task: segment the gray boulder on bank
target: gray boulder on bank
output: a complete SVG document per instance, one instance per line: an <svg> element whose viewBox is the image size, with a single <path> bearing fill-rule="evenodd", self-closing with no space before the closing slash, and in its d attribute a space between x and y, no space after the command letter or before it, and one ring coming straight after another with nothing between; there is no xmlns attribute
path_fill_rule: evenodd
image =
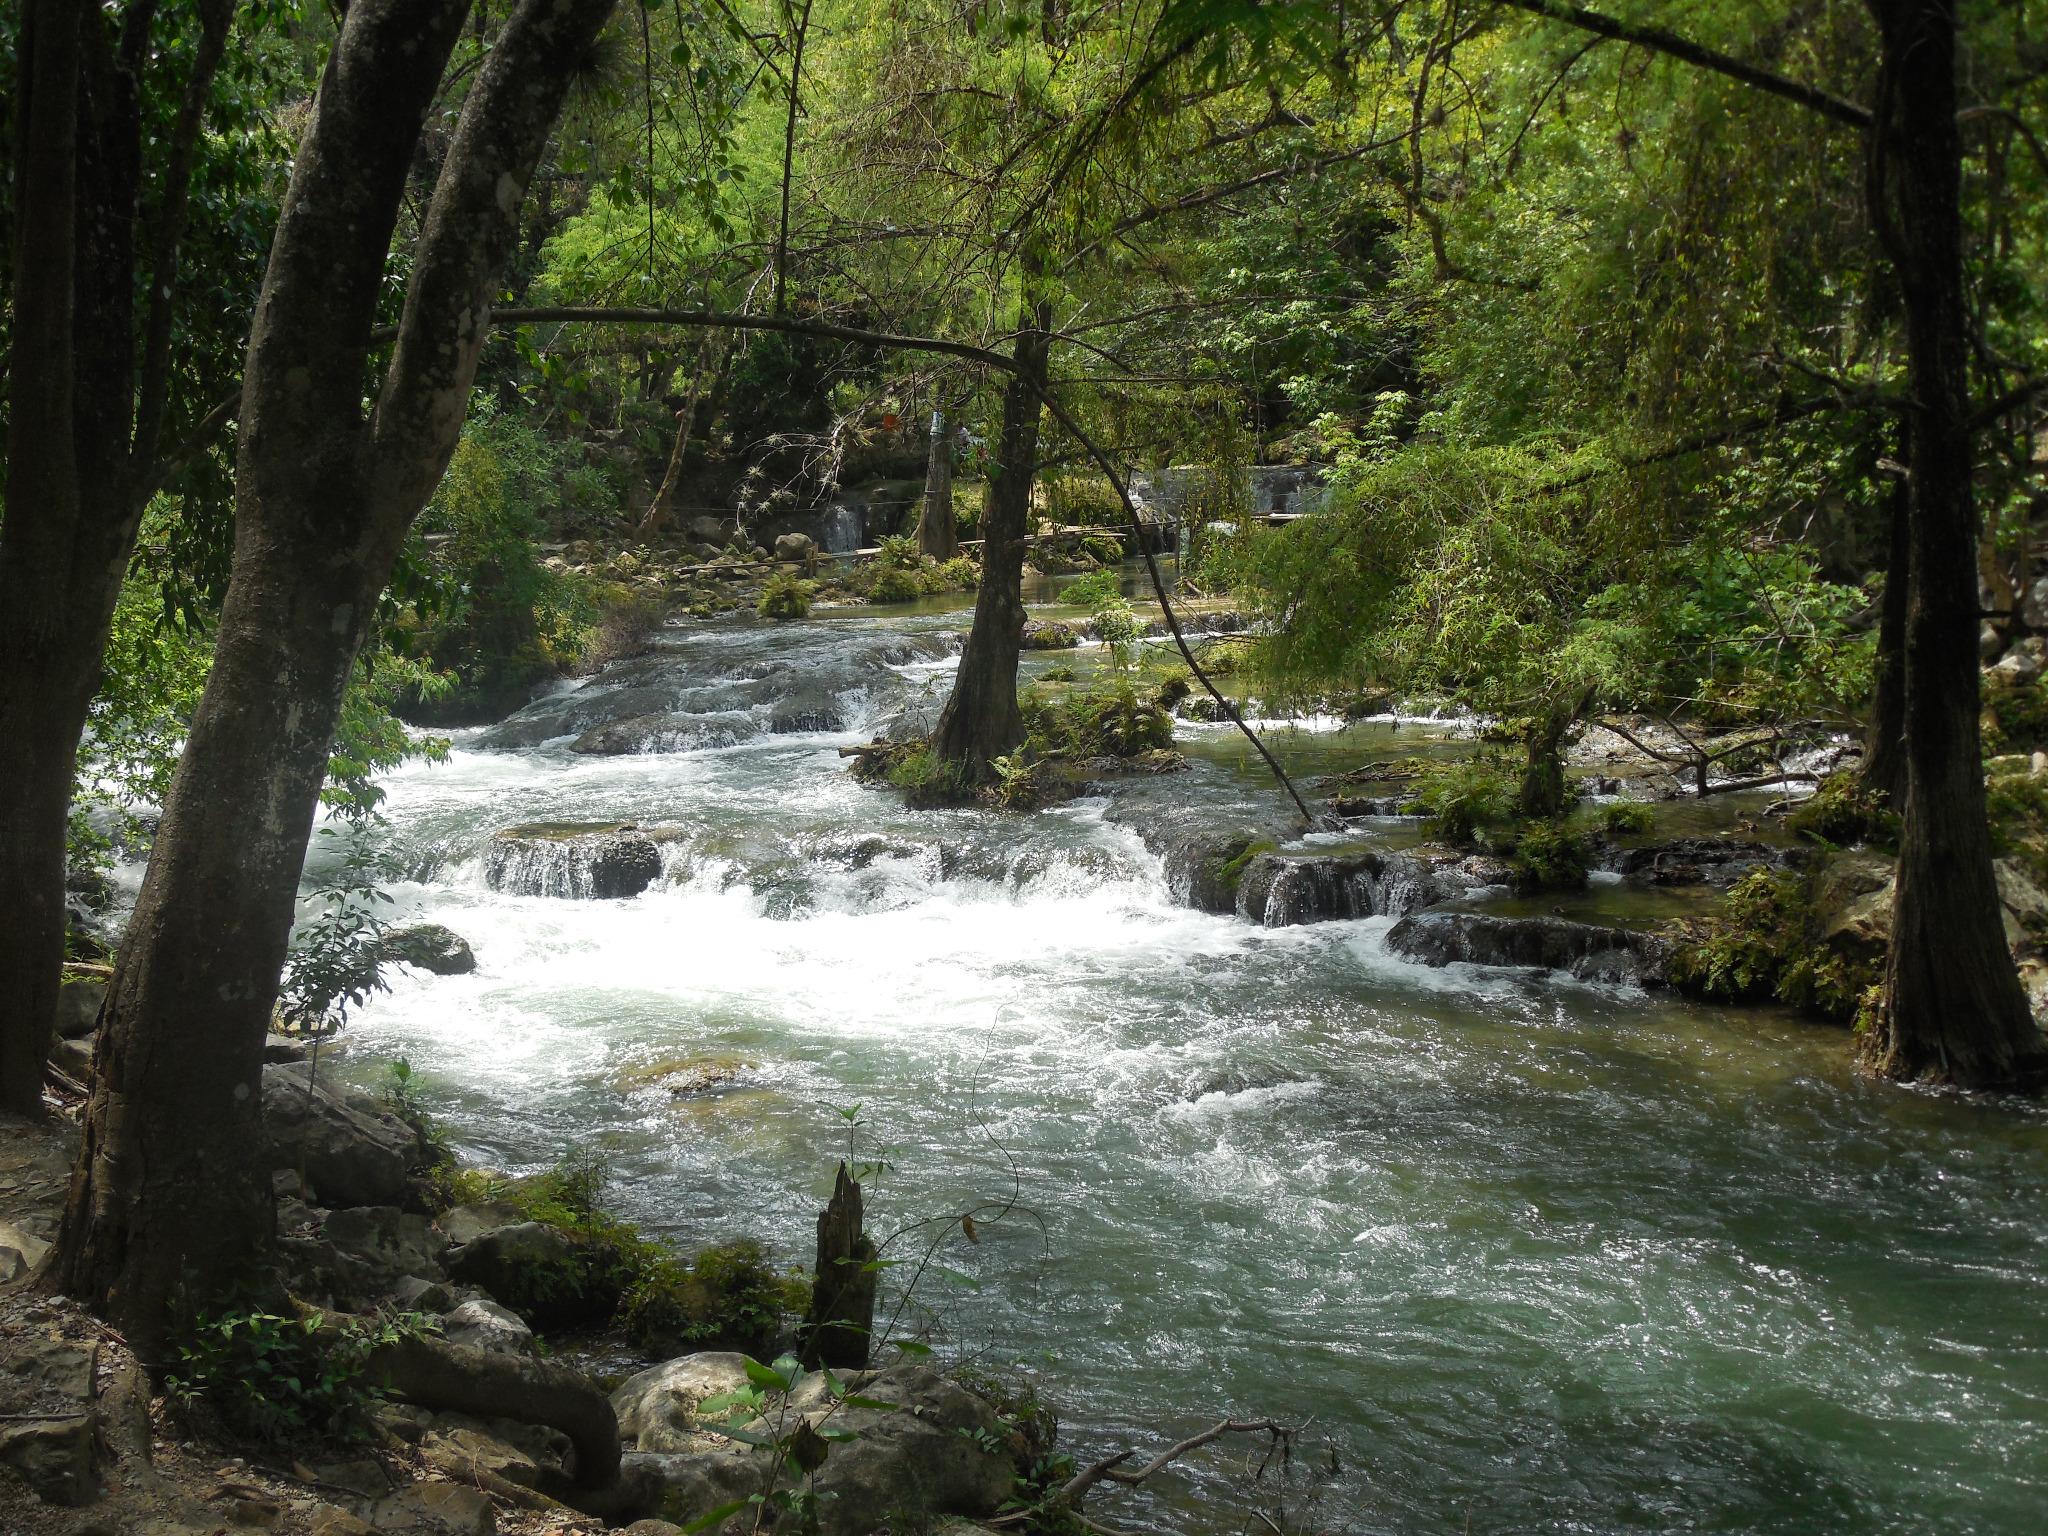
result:
<svg viewBox="0 0 2048 1536"><path fill-rule="evenodd" d="M757 1431L790 1431L799 1419L847 1432L852 1439L833 1440L815 1478L822 1536L863 1536L878 1529L919 1528L943 1516L986 1517L1011 1496L1017 1467L1010 1439L990 1403L922 1366L904 1363L880 1371L849 1373L842 1379L849 1393L886 1407L836 1406L821 1372L803 1378L780 1407L750 1427ZM737 1443L700 1424L696 1409L704 1399L746 1384L739 1355L707 1354L676 1359L627 1379L612 1395L630 1465L650 1468L661 1480L660 1516L683 1525L766 1487L776 1465L772 1450ZM730 1529L743 1529L748 1516L736 1516Z"/></svg>
<svg viewBox="0 0 2048 1536"><path fill-rule="evenodd" d="M1419 913L1404 918L1388 932L1387 944L1394 952L1435 968L1457 963L1513 967L1532 967L1564 972L1583 980L1661 985L1672 948L1668 940L1647 932L1575 922L1548 916L1516 917L1474 912L1440 911Z"/></svg>
<svg viewBox="0 0 2048 1536"><path fill-rule="evenodd" d="M263 1118L272 1169L301 1169L316 1198L327 1207L390 1206L410 1203L410 1172L426 1161L426 1150L411 1127L364 1095L338 1096L323 1082L310 1080L310 1064L271 1064L262 1069Z"/></svg>

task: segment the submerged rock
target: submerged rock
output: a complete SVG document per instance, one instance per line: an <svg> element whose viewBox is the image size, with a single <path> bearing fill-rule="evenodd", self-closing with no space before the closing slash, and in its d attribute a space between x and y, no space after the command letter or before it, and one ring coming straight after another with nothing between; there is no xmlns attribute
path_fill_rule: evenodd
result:
<svg viewBox="0 0 2048 1536"><path fill-rule="evenodd" d="M384 936L381 947L384 958L406 964L433 974L446 976L472 973L476 968L475 955L468 942L443 925L428 923L413 925L391 931Z"/></svg>
<svg viewBox="0 0 2048 1536"><path fill-rule="evenodd" d="M1799 864L1804 858L1803 850L1738 839L1715 837L1686 837L1644 845L1609 850L1596 859L1594 867L1655 885L1729 885L1757 868L1781 869Z"/></svg>
<svg viewBox="0 0 2048 1536"><path fill-rule="evenodd" d="M1549 916L1515 917L1489 913L1444 911L1418 913L1404 918L1388 932L1387 944L1395 952L1435 968L1455 963L1538 968L1563 972L1584 980L1662 985L1671 947L1669 941L1650 933L1577 922Z"/></svg>
<svg viewBox="0 0 2048 1536"><path fill-rule="evenodd" d="M752 717L742 712L721 712L697 715L662 713L637 715L595 726L573 741L569 750L584 755L627 755L677 752L730 747L757 734L759 727Z"/></svg>
<svg viewBox="0 0 2048 1536"><path fill-rule="evenodd" d="M654 839L629 824L563 824L522 825L499 832L493 839L486 859L485 880L492 889L514 894L589 899L621 899L638 895L659 877L662 862Z"/></svg>

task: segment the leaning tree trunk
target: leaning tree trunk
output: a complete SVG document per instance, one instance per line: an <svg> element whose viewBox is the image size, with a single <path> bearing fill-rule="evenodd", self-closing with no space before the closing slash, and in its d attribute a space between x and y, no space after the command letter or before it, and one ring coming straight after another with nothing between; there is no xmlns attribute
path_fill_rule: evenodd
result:
<svg viewBox="0 0 2048 1536"><path fill-rule="evenodd" d="M2040 1070L2043 1049L2005 941L1986 815L1979 723L1978 591L1960 202L1961 140L1956 118L1956 24L1952 0L1871 0L1882 34L1884 64L1873 143L1873 209L1899 272L1907 329L1911 394L1910 567L1905 653L1906 791L1890 953L1877 1020L1863 1044L1866 1059L1883 1074L1985 1087L2016 1086Z"/></svg>
<svg viewBox="0 0 2048 1536"><path fill-rule="evenodd" d="M1906 794L1906 766L1904 744L1905 694L1905 651L1910 583L1912 526L1910 480L1903 473L1893 487L1889 512L1889 553L1879 621L1871 713L1866 732L1864 758L1859 777L1864 788L1882 797L1894 810L1904 805ZM1911 434L1902 432L1901 465L1909 461L1904 446Z"/></svg>
<svg viewBox="0 0 2048 1536"><path fill-rule="evenodd" d="M467 9L466 0L355 0L328 64L313 123L300 147L249 344L238 467L236 552L213 664L109 991L84 1138L60 1241L60 1282L123 1327L144 1360L160 1365L183 1313L260 1278L273 1223L260 1120L262 1051L341 694L405 532L453 453L524 187L549 135L569 79L614 0L524 0L469 96L420 238L396 348L368 420L360 396L387 250L423 121Z"/></svg>
<svg viewBox="0 0 2048 1536"><path fill-rule="evenodd" d="M928 459L928 470L918 534L921 553L942 562L954 559L958 547L953 498L953 464L952 441L943 410L934 409L931 418L931 442Z"/></svg>
<svg viewBox="0 0 2048 1536"><path fill-rule="evenodd" d="M932 751L944 761L958 766L974 781L987 780L993 759L1012 753L1024 740L1024 727L1017 699L1017 674L1025 616L1020 586L1038 449L1041 403L1048 376L1050 304L1027 300L1014 347L1015 370L1006 388L998 460L986 503L982 568L973 622L960 659L954 687L932 735Z"/></svg>

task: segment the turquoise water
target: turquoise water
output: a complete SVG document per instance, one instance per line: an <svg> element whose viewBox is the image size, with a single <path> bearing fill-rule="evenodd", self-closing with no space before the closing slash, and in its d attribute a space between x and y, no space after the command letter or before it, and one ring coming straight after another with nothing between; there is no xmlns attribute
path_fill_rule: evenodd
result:
<svg viewBox="0 0 2048 1536"><path fill-rule="evenodd" d="M1199 1455L1140 1495L1102 1497L1095 1514L1133 1529L1217 1532L1267 1528L1409 1532L2038 1531L2048 1484L2048 1118L2035 1108L1902 1092L1853 1075L1845 1036L1774 1013L1721 1011L1514 972L1422 969L1386 951L1383 919L1273 930L1175 907L1145 844L1092 799L1031 818L911 811L850 781L837 754L910 699L944 694L946 616L692 630L641 675L689 709L770 719L763 678L837 699L836 731L749 735L717 749L592 759L555 740L502 752L465 737L450 763L390 779L391 837L419 877L397 888L401 912L448 923L477 947L475 976L401 976L351 1026L347 1070L368 1082L402 1054L468 1154L516 1170L603 1142L625 1210L686 1242L754 1232L799 1261L856 1103L853 1155L894 1165L870 1190L871 1224L924 1270L893 1330L978 1362L1035 1373L1083 1460L1126 1442L1155 1449L1225 1414L1311 1421L1278 1511L1275 1478L1250 1482L1243 1447ZM632 820L678 828L664 882L628 902L508 897L485 888L478 853L493 829L543 819ZM1270 815L1275 799L1222 727L1185 727L1196 766L1143 789L1163 811ZM729 1092L686 1099L619 1083L631 1068L669 1057L732 1057L749 1064ZM1391 727L1275 734L1281 752L1314 772L1386 745ZM602 711L603 679L568 700ZM978 1245L954 1218L977 1210Z"/></svg>

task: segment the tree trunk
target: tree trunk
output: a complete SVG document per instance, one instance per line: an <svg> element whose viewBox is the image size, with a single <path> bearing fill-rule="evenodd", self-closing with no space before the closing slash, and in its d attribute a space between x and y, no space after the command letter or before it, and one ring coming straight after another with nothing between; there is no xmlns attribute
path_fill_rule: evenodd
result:
<svg viewBox="0 0 2048 1536"><path fill-rule="evenodd" d="M300 146L250 339L238 465L236 554L212 667L110 988L94 1070L94 1089L60 1243L60 1282L124 1328L142 1358L160 1367L181 1319L260 1276L273 1225L270 1181L259 1156L262 1051L341 694L405 532L453 453L523 191L557 114L568 77L612 7L612 0L524 0L471 92L427 215L394 351L372 415L365 421L360 396L386 254L422 124L467 9L465 0L354 0L324 76L313 122Z"/></svg>
<svg viewBox="0 0 2048 1536"><path fill-rule="evenodd" d="M804 1331L802 1358L807 1368L865 1369L870 1361L879 1251L864 1230L864 1208L861 1185L851 1177L843 1160L838 1166L833 1195L817 1222L816 1260L811 1304Z"/></svg>
<svg viewBox="0 0 2048 1536"><path fill-rule="evenodd" d="M955 684L932 735L932 750L942 760L960 766L973 781L987 780L993 759L1013 752L1025 737L1016 683L1025 613L1020 590L1038 448L1041 395L1048 377L1050 304L1033 300L1027 295L1013 354L1017 367L1006 389L998 460L986 503L982 568L973 623L959 663Z"/></svg>
<svg viewBox="0 0 2048 1536"><path fill-rule="evenodd" d="M953 460L951 435L943 411L934 409L931 419L931 442L928 460L928 471L918 536L921 552L941 562L951 560L958 552L957 530L952 496Z"/></svg>
<svg viewBox="0 0 2048 1536"><path fill-rule="evenodd" d="M214 74L225 47L232 7L216 0L200 7L201 40L169 142L152 141L161 193L148 273L148 315L138 367L135 324L137 203L141 177L139 64L148 54L150 13L135 9L123 18L120 48L99 8L69 0L40 0L25 21L15 125L15 332L10 357L6 514L0 530L0 911L9 915L0 935L0 1108L36 1114L64 947L67 824L77 753L142 509L165 409L171 347L171 298L192 170Z"/></svg>
<svg viewBox="0 0 2048 1536"><path fill-rule="evenodd" d="M1906 799L1906 767L1904 745L1906 628L1911 566L1910 480L1903 473L1893 487L1889 517L1889 555L1878 631L1873 698L1860 777L1862 785L1897 810ZM1901 464L1909 459L1902 441Z"/></svg>
<svg viewBox="0 0 2048 1536"><path fill-rule="evenodd" d="M1883 71L1872 143L1873 213L1899 272L1907 330L1911 395L1910 570L1905 653L1906 792L1891 945L1878 1019L1863 1041L1866 1061L1884 1074L1984 1087L2019 1086L2040 1072L2043 1049L2005 941L1986 816L1979 724L1978 591L1960 202L1961 139L1956 119L1956 22L1951 0L1871 0L1882 33Z"/></svg>

